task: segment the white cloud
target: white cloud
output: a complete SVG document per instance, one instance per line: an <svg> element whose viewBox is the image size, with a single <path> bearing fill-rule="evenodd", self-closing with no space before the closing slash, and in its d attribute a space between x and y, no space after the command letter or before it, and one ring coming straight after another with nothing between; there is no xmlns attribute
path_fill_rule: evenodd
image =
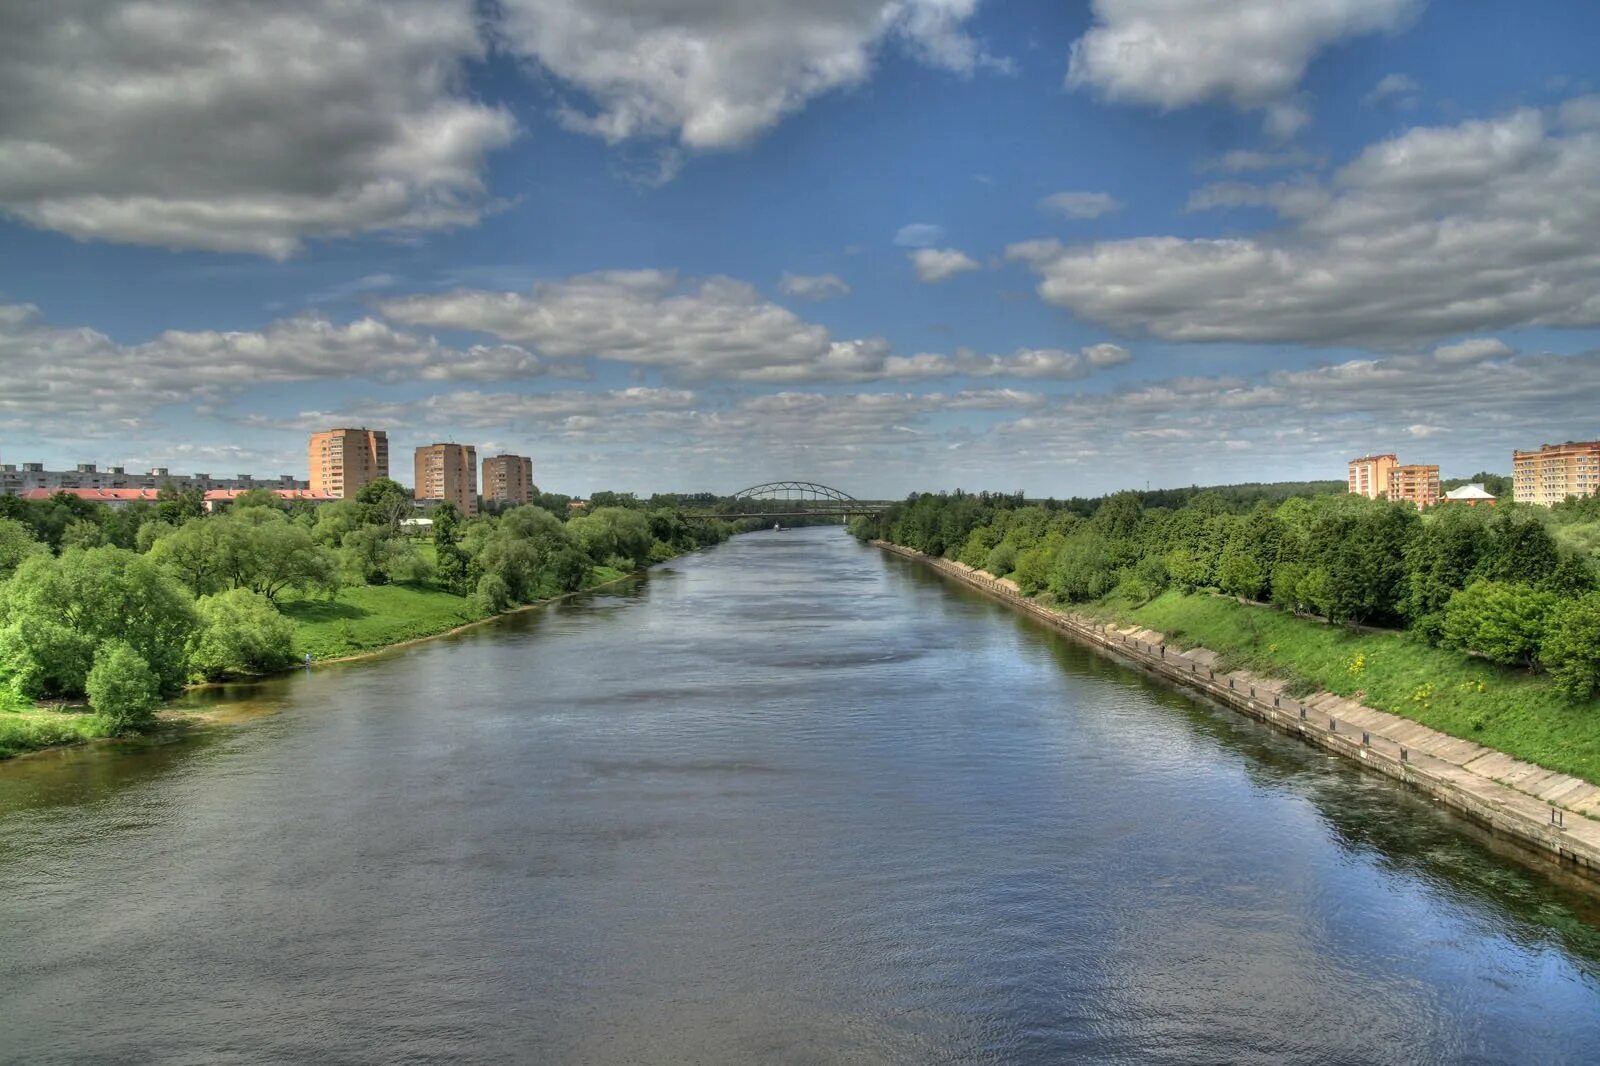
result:
<svg viewBox="0 0 1600 1066"><path fill-rule="evenodd" d="M145 421L156 407L175 404L206 405L264 384L359 378L387 381L484 381L528 378L545 374L551 369L532 353L513 345L486 345L455 349L367 317L341 326L311 315L276 321L260 331L167 331L141 344L122 345L95 329L52 326L34 305L0 304L0 363L7 386L0 394L0 426L80 432L86 419L98 427Z"/></svg>
<svg viewBox="0 0 1600 1066"><path fill-rule="evenodd" d="M171 0L159 4L120 0L62 0L47 5L11 4L0 17L0 209L32 225L81 239L254 253L283 259L310 237L425 230L475 223L487 208L481 173L486 153L511 141L517 127L509 112L470 99L461 88L462 64L483 55L471 0Z"/></svg>
<svg viewBox="0 0 1600 1066"><path fill-rule="evenodd" d="M1071 380L1083 377L1095 371L1129 362L1132 357L1128 350L1113 344L1096 344L1077 351L1054 349L1019 349L1009 355L994 355L963 349L949 355L925 353L907 357L889 356L881 362L881 377L902 380L959 376L983 378L1006 377L1010 378Z"/></svg>
<svg viewBox="0 0 1600 1066"><path fill-rule="evenodd" d="M1497 338L1484 337L1467 339L1457 343L1436 347L1433 352L1434 357L1441 363L1450 364L1474 363L1489 359L1503 358L1514 354L1514 349Z"/></svg>
<svg viewBox="0 0 1600 1066"><path fill-rule="evenodd" d="M779 290L785 294L802 300L819 301L841 297L850 294L850 286L841 278L835 274L803 275L784 272L779 280Z"/></svg>
<svg viewBox="0 0 1600 1066"><path fill-rule="evenodd" d="M1077 352L1026 348L1004 357L970 352L897 356L885 338L835 339L827 329L761 297L751 285L729 278L687 279L667 270L594 273L536 285L528 294L470 290L396 297L379 303L384 315L406 324L489 333L514 345L524 345L542 359L570 361L586 357L664 371L676 379L695 381L718 379L770 385L789 385L813 382L860 382L966 376L1070 379L1129 360L1128 350L1113 344L1096 344Z"/></svg>
<svg viewBox="0 0 1600 1066"><path fill-rule="evenodd" d="M826 327L803 320L792 311L762 298L752 285L730 278L685 279L670 270L609 271L539 284L526 294L472 290L394 298L379 303L386 316L404 323L487 332L513 343L529 345L543 356L559 359L594 357L644 367L667 368L683 378L740 377L772 366L811 368L827 359L833 342Z"/></svg>
<svg viewBox="0 0 1600 1066"><path fill-rule="evenodd" d="M926 223L912 223L903 226L898 230L894 239L894 244L901 247L922 248L930 247L944 239L944 229L938 225Z"/></svg>
<svg viewBox="0 0 1600 1066"><path fill-rule="evenodd" d="M1363 106L1372 107L1386 104L1400 109L1409 109L1416 106L1417 95L1421 90L1420 84L1406 74L1392 73L1381 78L1371 90L1363 96L1361 102Z"/></svg>
<svg viewBox="0 0 1600 1066"><path fill-rule="evenodd" d="M980 269L980 264L959 250L951 248L940 249L930 248L920 248L910 253L909 258L913 265L919 280L925 283L936 283L945 281L962 273Z"/></svg>
<svg viewBox="0 0 1600 1066"><path fill-rule="evenodd" d="M877 52L887 44L897 44L921 62L964 76L985 65L999 65L964 30L979 0L826 0L820 3L753 3L748 0L679 0L671 4L642 4L634 0L499 0L504 17L499 29L507 49L534 61L587 99L561 110L567 126L617 143L637 138L666 138L697 150L727 149L747 144L819 95L860 84L871 74Z"/></svg>
<svg viewBox="0 0 1600 1066"><path fill-rule="evenodd" d="M1043 198L1039 205L1042 209L1056 213L1070 219L1093 219L1118 210L1122 205L1106 192L1064 191Z"/></svg>
<svg viewBox="0 0 1600 1066"><path fill-rule="evenodd" d="M1229 341L1402 346L1517 325L1588 326L1600 324L1600 298L1593 281L1600 273L1600 130L1554 131L1539 111L1522 110L1499 118L1412 130L1368 148L1325 183L1304 181L1260 188L1233 186L1200 194L1198 206L1259 202L1281 212L1287 226L1259 237L1205 238L1151 237L1069 246L1055 240L1011 245L1007 254L1038 272L1042 298L1098 322L1178 341Z"/></svg>
<svg viewBox="0 0 1600 1066"><path fill-rule="evenodd" d="M1227 0L1093 0L1094 24L1072 47L1066 84L1071 88L1093 88L1112 101L1152 104L1171 110L1209 101L1225 101L1244 109L1269 108L1268 122L1282 135L1304 123L1304 106L1293 97L1311 60L1325 47L1362 34L1400 29L1421 9L1424 0Z"/></svg>

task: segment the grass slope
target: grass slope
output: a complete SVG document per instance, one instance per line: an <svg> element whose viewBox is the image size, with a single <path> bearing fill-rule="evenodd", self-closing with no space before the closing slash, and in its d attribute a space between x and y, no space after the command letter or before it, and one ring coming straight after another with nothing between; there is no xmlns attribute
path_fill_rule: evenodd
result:
<svg viewBox="0 0 1600 1066"><path fill-rule="evenodd" d="M17 698L0 686L0 759L31 751L78 742L95 737L109 735L105 723L98 715L81 711L65 711L37 708Z"/></svg>
<svg viewBox="0 0 1600 1066"><path fill-rule="evenodd" d="M1502 667L1453 651L1431 647L1408 634L1391 632L1362 633L1211 595L1168 592L1139 607L1112 599L1090 608L1089 613L1138 623L1165 634L1169 642L1185 647L1199 645L1219 652L1227 666L1293 681L1300 692L1324 689L1555 770L1600 782L1600 700L1577 706L1559 697L1545 676Z"/></svg>
<svg viewBox="0 0 1600 1066"><path fill-rule="evenodd" d="M432 588L404 585L350 587L342 590L336 599L284 597L279 604L281 612L295 624L298 649L320 660L355 654L438 633L486 617L468 599Z"/></svg>
<svg viewBox="0 0 1600 1066"><path fill-rule="evenodd" d="M347 587L334 599L286 596L279 601L279 610L295 624L298 649L320 660L352 655L448 631L489 616L466 599L428 586L411 585ZM627 576L621 571L599 565L592 571L587 588Z"/></svg>

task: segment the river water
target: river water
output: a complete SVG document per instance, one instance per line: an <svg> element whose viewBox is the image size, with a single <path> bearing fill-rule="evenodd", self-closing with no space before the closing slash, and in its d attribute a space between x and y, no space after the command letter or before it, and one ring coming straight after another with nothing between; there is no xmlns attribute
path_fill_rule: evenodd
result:
<svg viewBox="0 0 1600 1066"><path fill-rule="evenodd" d="M1600 910L1594 894L1554 870L1532 867L1424 799L1098 657L1000 606L828 528L751 535L659 568L635 583L384 656L203 697L224 721L159 743L74 750L0 763L0 1059L7 1062L1056 1063L1594 1062L1600 1045Z"/></svg>

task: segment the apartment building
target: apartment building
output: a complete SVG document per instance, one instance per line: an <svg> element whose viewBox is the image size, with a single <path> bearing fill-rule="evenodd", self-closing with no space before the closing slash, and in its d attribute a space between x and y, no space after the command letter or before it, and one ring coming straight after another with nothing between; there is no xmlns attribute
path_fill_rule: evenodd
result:
<svg viewBox="0 0 1600 1066"><path fill-rule="evenodd" d="M1600 490L1600 440L1541 446L1537 451L1513 451L1513 497L1516 502L1548 507L1561 502L1569 496L1586 497Z"/></svg>
<svg viewBox="0 0 1600 1066"><path fill-rule="evenodd" d="M1386 495L1389 500L1411 502L1420 510L1438 504L1440 497L1440 466L1431 464L1406 464L1396 466L1389 472L1389 485Z"/></svg>
<svg viewBox="0 0 1600 1066"><path fill-rule="evenodd" d="M389 477L389 456L387 433L381 430L371 430L364 428L337 428L312 434L308 444L309 488L313 493L339 498L354 498L363 486L377 479Z"/></svg>
<svg viewBox="0 0 1600 1066"><path fill-rule="evenodd" d="M533 487L531 458L510 454L502 454L484 459L482 465L481 491L485 502L510 505L526 504L532 500Z"/></svg>
<svg viewBox="0 0 1600 1066"><path fill-rule="evenodd" d="M37 491L114 490L155 490L169 484L178 490L198 489L205 492L259 488L274 490L308 489L310 484L286 474L276 478L260 478L242 473L232 477L215 477L208 473L175 474L165 467L129 471L123 466L100 467L92 463L80 463L72 470L49 470L40 462L27 462L20 464L0 464L0 495L21 495Z"/></svg>
<svg viewBox="0 0 1600 1066"><path fill-rule="evenodd" d="M1367 456L1352 460L1348 463L1348 493L1361 495L1374 499L1387 494L1390 487L1390 474L1399 465L1396 454L1384 454Z"/></svg>
<svg viewBox="0 0 1600 1066"><path fill-rule="evenodd" d="M415 485L415 500L449 502L465 517L477 515L477 460L475 446L450 443L437 443L416 448L414 461Z"/></svg>

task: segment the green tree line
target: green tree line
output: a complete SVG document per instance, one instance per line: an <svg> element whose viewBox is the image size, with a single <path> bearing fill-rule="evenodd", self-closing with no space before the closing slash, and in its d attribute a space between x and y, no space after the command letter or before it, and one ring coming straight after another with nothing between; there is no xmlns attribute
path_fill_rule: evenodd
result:
<svg viewBox="0 0 1600 1066"><path fill-rule="evenodd" d="M1407 629L1418 639L1511 666L1547 671L1561 692L1578 702L1600 693L1600 498L1575 499L1548 509L1504 503L1492 509L1446 504L1420 514L1413 506L1339 493L1274 499L1235 492L1198 491L1176 506L1149 506L1142 494L1124 493L1081 504L1031 504L1016 494L916 494L876 518L856 519L850 529L862 539L880 539L960 562L1015 581L1023 593L1073 605L1116 595L1141 604L1168 590L1220 593L1333 622Z"/></svg>
<svg viewBox="0 0 1600 1066"><path fill-rule="evenodd" d="M411 491L385 478L365 486L356 497L315 507L260 490L243 493L230 505L208 514L201 495L164 489L157 500L117 510L64 492L42 502L0 496L0 692L14 701L86 700L112 733L138 729L150 721L157 705L190 682L262 675L298 662L294 625L279 609L285 595L335 598L352 586L402 584L448 591L486 614L587 587L600 573L630 571L725 539L739 528L726 521L685 517L670 499L648 500L608 492L574 514L568 497L540 493L539 501L466 520L447 503L431 510L432 526L424 537L413 536L406 520L418 514Z"/></svg>

